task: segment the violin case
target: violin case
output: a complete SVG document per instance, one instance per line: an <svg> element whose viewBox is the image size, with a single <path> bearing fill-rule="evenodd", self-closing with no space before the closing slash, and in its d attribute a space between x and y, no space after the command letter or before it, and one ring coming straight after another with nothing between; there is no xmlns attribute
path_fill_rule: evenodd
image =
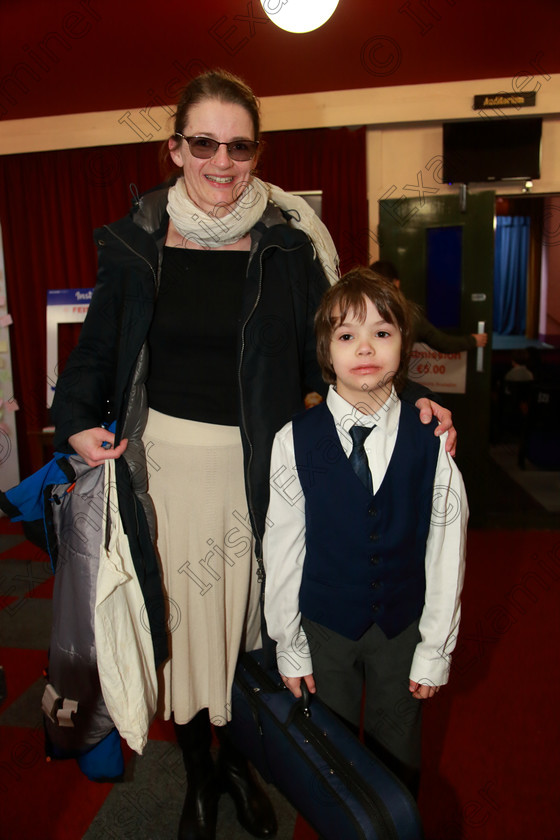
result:
<svg viewBox="0 0 560 840"><path fill-rule="evenodd" d="M292 805L318 833L322 840L421 840L423 832L415 801L409 791L385 766L315 695L310 695L302 681L303 697L298 700L285 688L277 671L263 666L263 651L242 654L236 672L232 695L232 719L228 726L235 745L255 766L266 782L273 783Z"/></svg>

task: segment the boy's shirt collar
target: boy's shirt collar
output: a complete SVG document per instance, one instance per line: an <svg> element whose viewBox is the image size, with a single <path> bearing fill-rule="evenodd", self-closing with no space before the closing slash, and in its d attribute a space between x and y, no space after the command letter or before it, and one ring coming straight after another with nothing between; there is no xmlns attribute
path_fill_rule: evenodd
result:
<svg viewBox="0 0 560 840"><path fill-rule="evenodd" d="M373 413L365 413L361 411L338 394L334 386L330 384L326 400L328 408L333 416L337 428L342 429L346 432L355 424L371 427L376 426L386 434L391 434L397 428L400 415L400 401L393 386L387 402L375 412L373 405L364 400L364 407L369 408Z"/></svg>

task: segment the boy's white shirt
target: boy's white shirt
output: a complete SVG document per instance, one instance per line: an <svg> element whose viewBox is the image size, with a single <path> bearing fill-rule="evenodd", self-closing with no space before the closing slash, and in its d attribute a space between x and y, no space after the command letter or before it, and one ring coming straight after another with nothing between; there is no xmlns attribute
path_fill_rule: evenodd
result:
<svg viewBox="0 0 560 840"><path fill-rule="evenodd" d="M271 458L270 500L263 550L266 573L265 596L265 615L269 634L277 643L277 659L280 672L288 678L312 674L312 660L299 609L299 596L305 552L305 501L295 462L292 426L290 421L275 436ZM435 476L432 515L426 549L426 598L419 626L421 639L416 648L410 672L410 680L427 685L444 685L448 679L451 654L455 646L460 618L460 594L463 585L468 507L462 477L453 460L445 451L446 433L441 436ZM350 455L352 442L347 430L357 422L363 425L376 426L365 442L375 493L381 484L394 450L400 417L401 403L393 388L384 406L374 414L362 413L340 396L331 385L327 398L327 406L332 413L339 438L346 455Z"/></svg>

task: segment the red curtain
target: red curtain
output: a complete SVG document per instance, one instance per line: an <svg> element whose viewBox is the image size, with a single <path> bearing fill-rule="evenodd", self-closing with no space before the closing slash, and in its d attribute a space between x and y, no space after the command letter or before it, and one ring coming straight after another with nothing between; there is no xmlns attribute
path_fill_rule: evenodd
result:
<svg viewBox="0 0 560 840"><path fill-rule="evenodd" d="M8 306L14 322L10 330L14 391L19 407L17 425L20 473L23 478L39 466L31 460L29 436L50 423L46 406L46 293L48 289L91 287L95 284L96 256L92 233L94 228L124 215L130 206L130 188L132 184L140 191L148 189L161 180L158 161L158 144L133 144L124 146L58 151L0 157L0 218L3 238ZM63 330L59 344L76 337L76 330ZM69 348L59 348L67 356Z"/></svg>
<svg viewBox="0 0 560 840"><path fill-rule="evenodd" d="M339 254L343 273L358 264L368 264L368 214L366 172L366 128L362 127L354 130L346 128L274 132L263 135L263 151L259 166L259 175L265 180L276 184L286 191L322 190L322 219L331 233Z"/></svg>
<svg viewBox="0 0 560 840"><path fill-rule="evenodd" d="M150 143L16 155L0 157L0 208L9 310L14 321L10 334L15 395L20 407L17 418L21 476L26 476L38 465L30 463L28 436L50 423L46 406L46 292L50 289L89 287L95 285L96 257L92 234L94 228L125 215L131 204L131 190L142 192L156 185L164 176L159 161L159 144ZM265 149L258 174L287 190L323 190L323 221L330 230L340 254L343 269L367 261L367 212L365 158L365 129L320 129L269 133L265 138ZM60 343L73 343L76 330L62 330ZM66 355L69 348L63 347L60 354Z"/></svg>

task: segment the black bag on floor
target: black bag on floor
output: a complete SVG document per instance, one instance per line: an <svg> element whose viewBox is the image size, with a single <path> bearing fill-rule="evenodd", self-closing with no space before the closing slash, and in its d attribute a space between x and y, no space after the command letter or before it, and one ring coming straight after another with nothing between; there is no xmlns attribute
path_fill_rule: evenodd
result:
<svg viewBox="0 0 560 840"><path fill-rule="evenodd" d="M344 725L340 720L315 697L305 697L300 702L285 688L277 672L263 669L260 664L262 651L242 655L236 673L232 695L232 720L228 727L235 744L251 761L267 782L273 783L324 840L419 840L424 835L416 805L408 790Z"/></svg>

